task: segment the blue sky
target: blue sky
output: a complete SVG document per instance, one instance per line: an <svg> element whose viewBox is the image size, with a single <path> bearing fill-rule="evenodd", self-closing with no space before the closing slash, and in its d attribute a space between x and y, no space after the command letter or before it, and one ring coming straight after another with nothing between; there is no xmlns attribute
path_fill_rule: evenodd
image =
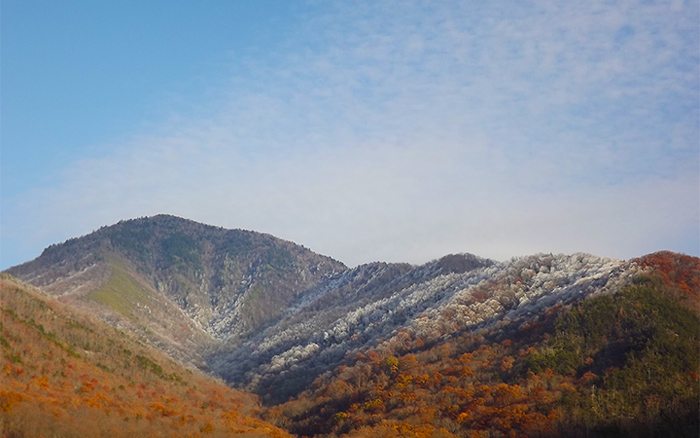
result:
<svg viewBox="0 0 700 438"><path fill-rule="evenodd" d="M421 263L454 251L501 259L539 252L587 252L608 257L629 258L662 249L700 255L700 46L698 1L487 2L359 1L355 2L287 1L121 2L3 0L2 6L0 269L38 257L44 247L128 218L168 213L219 226L257 230L292 240L351 265L377 260Z"/></svg>

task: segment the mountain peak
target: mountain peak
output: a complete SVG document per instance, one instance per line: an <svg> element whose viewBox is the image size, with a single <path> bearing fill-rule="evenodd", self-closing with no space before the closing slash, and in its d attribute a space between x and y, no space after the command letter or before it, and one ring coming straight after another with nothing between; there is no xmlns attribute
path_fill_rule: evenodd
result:
<svg viewBox="0 0 700 438"><path fill-rule="evenodd" d="M222 336L241 336L275 319L297 294L313 286L326 277L347 269L341 262L315 253L295 243L252 231L224 229L169 215L158 215L127 220L104 227L90 234L48 247L36 260L8 269L8 273L42 288L48 293L79 305L100 305L104 311L132 326L148 326L155 313L159 314L162 336L155 337L176 349L186 348L180 344L193 339L172 339L170 327L187 326L192 337L218 339Z"/></svg>

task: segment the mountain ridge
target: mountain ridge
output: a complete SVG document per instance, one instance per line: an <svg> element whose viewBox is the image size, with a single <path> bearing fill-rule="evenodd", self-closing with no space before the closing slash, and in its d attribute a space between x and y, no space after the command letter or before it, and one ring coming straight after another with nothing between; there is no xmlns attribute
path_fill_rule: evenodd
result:
<svg viewBox="0 0 700 438"><path fill-rule="evenodd" d="M241 230L228 230L167 215L123 221L88 234L48 248L34 260L6 270L11 274L42 289L51 295L80 307L101 304L103 318L121 318L120 323L125 326L134 321L132 329L143 332L140 326L147 326L154 311L172 327L186 326L190 336L179 343L162 336L151 336L179 357L185 355L202 366L201 353L232 333L238 336L255 329L275 316L297 293L311 286L324 276L347 268L343 264L328 257L318 255L303 247L267 234ZM203 348L189 348L182 343L201 343ZM265 308L272 302L272 309Z"/></svg>
<svg viewBox="0 0 700 438"><path fill-rule="evenodd" d="M700 259L663 251L627 261L586 254L535 254L498 262L467 253L451 254L421 265L375 262L349 268L330 257L320 256L297 244L256 232L222 229L171 216L162 215L122 222L46 249L40 258L9 270L64 304L90 313L185 364L191 364L241 390L257 394L266 406L278 406L266 412L271 422L296 433L311 436L367 435L461 437L486 431L500 437L513 424L526 436L553 436L554 428L573 433L559 413L570 416L593 437L610 421L620 430L638 430L624 422L624 412L601 416L588 401L598 386L609 393L605 406L620 410L618 375L643 388L653 406L657 394L667 394L676 379L687 385L674 405L688 414L693 392L693 331L700 309ZM674 370L659 377L666 380L655 386L624 367L643 367L647 362ZM588 334L586 324L609 331L610 344L597 338L580 343ZM419 400L440 405L440 411L430 408L413 409L405 403L419 395ZM662 411L649 405L648 422L664 429L669 421L656 418ZM582 394L574 408L564 395L574 387ZM642 413L645 408L627 396L624 407ZM541 399L543 380L550 388L565 385ZM695 424L691 414L682 420L686 431ZM650 303L658 303L666 314L656 316ZM677 362L658 362L659 351ZM672 320L674 312L685 317L681 326ZM623 352L633 352L644 359L627 358ZM491 393L514 395L505 401ZM677 345L677 351L664 351L666 345ZM485 409L474 407L476 396ZM676 340L667 330L683 334ZM474 415L478 423L464 423ZM473 356L480 362L467 365ZM618 328L619 317L627 322ZM422 368L435 374L420 374Z"/></svg>
<svg viewBox="0 0 700 438"><path fill-rule="evenodd" d="M184 362L212 372L247 390L260 391L259 379L264 375L274 378L323 353L326 364L314 371L319 373L342 362L346 349L362 349L402 327L421 327L421 314L431 315L431 326L442 326L438 331L455 328L455 321L447 323L439 308L448 307L459 316L457 325L466 327L490 317L505 318L508 306L528 309L529 294L508 283L529 275L514 265L529 259L540 277L548 274L553 259L558 264L574 263L563 271L583 268L575 259L585 259L595 266L626 263L583 254L569 256L544 254L498 262L466 253L447 255L421 265L375 262L350 268L329 257L318 255L302 246L266 234L237 229L230 230L168 215L156 216L126 220L60 244L49 246L34 260L6 271L77 307L91 311L117 327L133 332ZM574 281L556 278L531 285L545 297L558 287L571 289ZM500 282L512 290L499 292L498 298L488 298L494 291L474 290L502 270ZM480 299L458 297L476 293ZM551 300L564 299L557 292ZM261 346L273 346L263 352ZM426 339L435 337L425 332ZM251 374L252 369L264 374Z"/></svg>

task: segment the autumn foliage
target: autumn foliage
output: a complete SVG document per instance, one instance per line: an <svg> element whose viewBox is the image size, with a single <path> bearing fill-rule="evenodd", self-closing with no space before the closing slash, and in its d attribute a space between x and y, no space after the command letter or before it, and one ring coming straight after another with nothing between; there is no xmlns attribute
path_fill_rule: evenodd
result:
<svg viewBox="0 0 700 438"><path fill-rule="evenodd" d="M5 275L0 281L0 348L2 355L0 366L0 436L7 437L204 437L244 436L253 437L289 437L287 433L259 419L257 398L231 389L205 375L177 364L141 342L84 315L73 312L57 301L49 299Z"/></svg>
<svg viewBox="0 0 700 438"><path fill-rule="evenodd" d="M657 281L667 292L675 296L680 304L700 313L700 259L682 254L675 253L668 251L659 251L634 260L642 266L651 270L651 277Z"/></svg>
<svg viewBox="0 0 700 438"><path fill-rule="evenodd" d="M298 397L268 411L268 419L300 436L461 437L492 437L697 436L700 431L698 378L700 323L696 314L687 308L687 297L699 293L697 259L657 254L646 258L647 273L616 293L585 300L572 306L554 306L527 325L454 334L429 345L404 330L376 349L362 352L346 365L317 379L312 386Z"/></svg>
<svg viewBox="0 0 700 438"><path fill-rule="evenodd" d="M0 279L0 351L0 436L119 437L123 436L186 437L260 436L289 437L288 431L300 437L409 437L413 438L494 437L698 437L700 430L700 314L700 259L664 252L636 259L640 274L614 291L565 304L555 303L526 320L506 320L477 330L461 326L428 339L405 327L372 347L348 352L344 364L318 377L305 391L281 404L263 407L256 396L235 391L199 372L182 367L139 340L71 310L7 276ZM451 314L443 311L441 320L447 328Z"/></svg>

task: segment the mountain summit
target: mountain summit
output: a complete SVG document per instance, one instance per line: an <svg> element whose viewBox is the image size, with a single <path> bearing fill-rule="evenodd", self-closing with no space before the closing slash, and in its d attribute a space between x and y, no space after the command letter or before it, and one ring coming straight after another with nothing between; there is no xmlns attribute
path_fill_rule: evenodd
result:
<svg viewBox="0 0 700 438"><path fill-rule="evenodd" d="M40 288L63 301L90 308L115 323L139 331L174 355L195 359L202 350L224 338L238 337L265 325L280 315L297 294L314 286L325 277L347 269L342 263L315 253L299 245L257 232L223 229L168 215L123 221L90 234L48 247L35 260L6 270L11 274Z"/></svg>

